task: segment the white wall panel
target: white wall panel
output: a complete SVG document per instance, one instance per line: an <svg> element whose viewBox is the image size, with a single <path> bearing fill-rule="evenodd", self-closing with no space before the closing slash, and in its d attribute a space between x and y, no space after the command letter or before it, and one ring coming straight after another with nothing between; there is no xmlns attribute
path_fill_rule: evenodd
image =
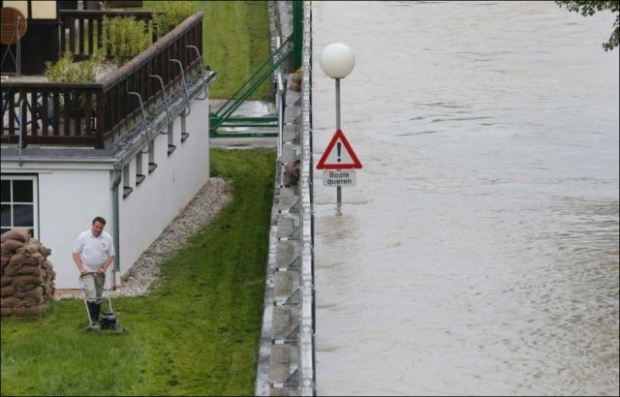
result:
<svg viewBox="0 0 620 397"><path fill-rule="evenodd" d="M146 177L140 185L136 186L130 196L120 200L120 257L121 275L125 274L141 255L194 196L208 180L209 170L208 101L199 101L193 100L191 113L187 118L186 128L190 135L184 143L180 143L181 127L181 118L177 117L174 121L173 131L176 150L168 157L168 135L159 134L154 142L156 169L150 174L146 173L147 163L144 164ZM131 168L135 170L135 159ZM145 154L143 162L149 157Z"/></svg>
<svg viewBox="0 0 620 397"><path fill-rule="evenodd" d="M72 259L72 250L76 239L81 232L91 227L92 219L96 216L103 216L107 222L105 230L112 234L113 226L112 211L110 189L110 172L103 170L56 170L39 174L39 190L40 242L53 251L48 259L52 264L56 273L55 288L79 288L78 280L79 272Z"/></svg>

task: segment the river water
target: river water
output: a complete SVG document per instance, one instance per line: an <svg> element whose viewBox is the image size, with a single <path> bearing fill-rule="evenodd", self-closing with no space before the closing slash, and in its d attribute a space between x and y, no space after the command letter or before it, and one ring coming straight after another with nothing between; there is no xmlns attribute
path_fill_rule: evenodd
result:
<svg viewBox="0 0 620 397"><path fill-rule="evenodd" d="M585 18L549 2L331 2L313 2L313 85L314 164L318 162L335 130L335 84L320 70L320 53L329 44L342 41L355 51L356 67L341 83L342 130L364 167L357 171L356 186L342 188L342 209L336 207L336 188L322 186L322 170L314 172L316 327L316 389L318 395L619 395L619 51L605 52L600 45L609 38L614 18L610 13Z"/></svg>

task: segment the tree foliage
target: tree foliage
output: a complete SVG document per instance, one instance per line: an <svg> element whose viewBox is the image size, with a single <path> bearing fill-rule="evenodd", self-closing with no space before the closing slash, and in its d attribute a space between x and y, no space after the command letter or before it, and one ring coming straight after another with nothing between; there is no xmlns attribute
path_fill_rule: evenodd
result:
<svg viewBox="0 0 620 397"><path fill-rule="evenodd" d="M616 14L616 19L613 26L614 28L607 42L603 42L602 45L605 51L610 51L619 46L620 32L620 1L616 0L608 1L592 0L560 1L556 0L555 3L560 7L565 6L568 11L577 12L581 14L585 17L594 15L598 11L608 10Z"/></svg>

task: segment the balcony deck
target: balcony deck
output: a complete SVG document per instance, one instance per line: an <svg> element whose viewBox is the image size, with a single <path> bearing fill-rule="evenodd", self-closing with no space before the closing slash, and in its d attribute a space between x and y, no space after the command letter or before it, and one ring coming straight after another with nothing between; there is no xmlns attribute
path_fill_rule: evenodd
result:
<svg viewBox="0 0 620 397"><path fill-rule="evenodd" d="M111 70L94 83L82 84L51 83L43 76L8 75L2 77L2 111L0 143L3 149L16 146L22 149L32 145L39 147L85 148L103 150L112 148L142 122L142 106L153 114L160 106L165 94L170 97L187 93L190 86L194 87L197 81L204 82L202 54L202 12L196 12L163 37L154 37L152 45L123 66ZM66 35L62 35L60 46L62 52L69 49L74 52L76 60L87 59L94 51L93 43L100 41L101 22L104 16L137 15L150 21L150 13L131 11L60 11L62 26L68 26ZM77 99L80 105L78 111L72 113L63 104ZM68 43L75 43L74 48L67 48ZM196 89L192 89L193 95L197 95ZM67 35L71 39L62 40Z"/></svg>

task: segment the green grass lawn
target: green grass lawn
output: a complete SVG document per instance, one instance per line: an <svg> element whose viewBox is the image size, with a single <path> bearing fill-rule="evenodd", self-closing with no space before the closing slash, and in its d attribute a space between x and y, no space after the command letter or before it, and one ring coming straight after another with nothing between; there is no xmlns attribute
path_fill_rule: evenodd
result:
<svg viewBox="0 0 620 397"><path fill-rule="evenodd" d="M227 98L236 91L269 56L271 52L270 45L269 20L267 1L196 1L197 8L205 12L203 32L204 60L214 70L219 73L218 79L213 85L210 91L213 98ZM270 89L270 81L265 81L249 99L262 99Z"/></svg>
<svg viewBox="0 0 620 397"><path fill-rule="evenodd" d="M205 63L218 73L218 77L210 89L210 97L216 99L229 99L271 54L268 7L267 1L194 1L195 8L204 12L203 29L203 58ZM270 81L265 81L254 93L249 99L263 99L267 94L270 88ZM148 0L143 2L144 9L153 9L158 1Z"/></svg>
<svg viewBox="0 0 620 397"><path fill-rule="evenodd" d="M212 175L229 179L233 187L233 200L204 230L196 234L185 247L163 265L163 275L148 296L116 298L113 303L121 324L131 332L126 335L95 334L83 332L87 319L83 300L55 301L49 312L39 320L10 318L1 320L1 395L253 395L262 316L271 208L273 195L275 152L269 149L234 151L212 149L211 154ZM270 54L267 1L195 1L196 7L205 11L204 28L204 58L220 76L209 91L213 97L228 98ZM252 98L259 98L266 93L264 89Z"/></svg>
<svg viewBox="0 0 620 397"><path fill-rule="evenodd" d="M83 328L87 322L85 307L82 300L66 300L54 302L49 312L39 320L10 318L2 320L1 345L1 395L253 395L262 316L271 209L273 196L275 153L270 149L231 151L212 149L211 156L213 175L229 179L232 184L232 201L206 228L193 236L185 247L163 265L161 277L148 296L115 298L113 304L122 326L131 331L125 335L86 333Z"/></svg>

